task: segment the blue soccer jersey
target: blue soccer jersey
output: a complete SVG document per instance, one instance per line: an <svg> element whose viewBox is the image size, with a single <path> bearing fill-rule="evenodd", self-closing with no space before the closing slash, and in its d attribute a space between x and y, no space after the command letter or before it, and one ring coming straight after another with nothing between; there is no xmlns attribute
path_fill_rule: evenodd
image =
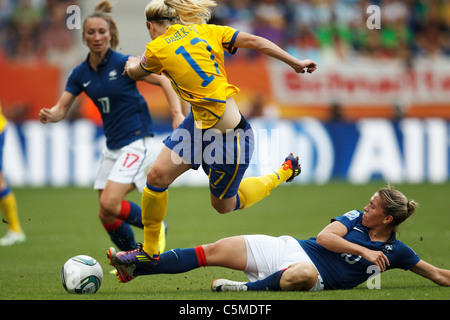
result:
<svg viewBox="0 0 450 320"><path fill-rule="evenodd" d="M146 136L153 136L152 121L148 107L144 98L138 91L136 82L127 76L122 76L123 69L129 57L109 49L103 61L101 62L96 71L91 67L87 59L73 70L70 75L65 90L77 96L84 91L96 105L101 114L107 147L110 149L118 149L136 140Z"/></svg>
<svg viewBox="0 0 450 320"><path fill-rule="evenodd" d="M333 252L324 248L316 242L316 238L312 238L308 240L298 240L302 247L314 263L323 279L325 289L350 289L366 281L374 272L372 268L369 268L372 264L360 256ZM414 251L402 242L398 241L394 235L386 242L371 241L368 229L362 225L362 221L363 213L358 210L353 210L332 220L333 221L339 221L345 225L348 231L344 239L372 250L378 250L383 252L389 260L390 266L387 266L387 270L395 268L399 268L407 270L418 263L420 259Z"/></svg>

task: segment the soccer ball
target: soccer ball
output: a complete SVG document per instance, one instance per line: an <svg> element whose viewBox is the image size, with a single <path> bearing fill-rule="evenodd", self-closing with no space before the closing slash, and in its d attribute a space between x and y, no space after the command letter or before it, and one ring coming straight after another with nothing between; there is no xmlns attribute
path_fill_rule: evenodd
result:
<svg viewBox="0 0 450 320"><path fill-rule="evenodd" d="M99 263L92 257L85 255L78 255L69 259L62 268L60 275L61 281L63 286L67 292L79 294L94 293L98 291L101 285L103 278L103 272Z"/></svg>

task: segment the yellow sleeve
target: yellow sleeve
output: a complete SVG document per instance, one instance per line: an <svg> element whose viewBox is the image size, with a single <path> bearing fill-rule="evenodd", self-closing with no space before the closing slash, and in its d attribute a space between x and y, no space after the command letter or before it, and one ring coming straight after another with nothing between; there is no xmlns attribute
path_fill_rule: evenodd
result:
<svg viewBox="0 0 450 320"><path fill-rule="evenodd" d="M239 31L231 27L227 26L214 26L215 30L221 35L223 48L229 52L229 53L234 54L237 50L236 46L234 48L234 43L239 32Z"/></svg>
<svg viewBox="0 0 450 320"><path fill-rule="evenodd" d="M142 68L143 69L148 72L151 73L161 74L162 68L162 66L159 60L153 50L147 45L146 51L145 51L143 56L142 56L140 64Z"/></svg>
<svg viewBox="0 0 450 320"><path fill-rule="evenodd" d="M0 104L0 134L4 130L7 124L7 120L5 116L3 115L1 105L1 101Z"/></svg>

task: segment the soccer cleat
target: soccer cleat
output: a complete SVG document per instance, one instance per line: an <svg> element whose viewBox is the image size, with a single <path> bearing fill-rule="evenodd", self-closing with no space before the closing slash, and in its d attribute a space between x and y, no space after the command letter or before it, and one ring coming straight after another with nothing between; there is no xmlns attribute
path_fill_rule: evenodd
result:
<svg viewBox="0 0 450 320"><path fill-rule="evenodd" d="M116 259L117 254L116 250L112 247L110 247L107 252L107 256L109 260L109 264L115 268L114 272L111 273L116 275L119 281L119 282L124 283L128 282L134 279L134 271L136 267L134 266L129 267L127 266L123 266L115 262L115 257Z"/></svg>
<svg viewBox="0 0 450 320"><path fill-rule="evenodd" d="M155 267L159 260L159 255L155 255L151 258L142 248L142 244L137 249L129 251L123 251L117 252L114 248L110 247L107 252L107 256L110 262L110 265L116 268L117 272L117 276L120 282L125 283L130 281L140 275L146 274Z"/></svg>
<svg viewBox="0 0 450 320"><path fill-rule="evenodd" d="M163 221L161 227L159 238L159 249L160 253L161 253L165 251L166 244L166 240L168 228L167 224ZM109 272L109 273L113 275L118 275L118 273L117 269L114 269ZM108 252L108 256L109 258L109 254ZM113 248L112 249L115 251Z"/></svg>
<svg viewBox="0 0 450 320"><path fill-rule="evenodd" d="M17 232L10 230L8 230L6 234L0 240L0 246L10 246L23 243L26 241L26 237L24 233L22 232Z"/></svg>
<svg viewBox="0 0 450 320"><path fill-rule="evenodd" d="M218 292L239 291L247 291L249 287L245 286L246 282L241 282L233 281L225 279L217 279L212 282L211 286L211 290L214 292Z"/></svg>
<svg viewBox="0 0 450 320"><path fill-rule="evenodd" d="M285 161L282 165L282 168L285 170L289 168L289 170L290 168L293 172L290 178L286 180L286 182L290 182L297 176L301 173L301 166L299 163L299 157L294 157L292 153L287 157L286 156Z"/></svg>

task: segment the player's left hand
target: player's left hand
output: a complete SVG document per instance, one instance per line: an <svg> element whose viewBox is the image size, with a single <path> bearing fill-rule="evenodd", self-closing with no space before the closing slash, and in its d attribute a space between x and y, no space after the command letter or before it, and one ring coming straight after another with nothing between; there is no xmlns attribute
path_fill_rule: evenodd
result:
<svg viewBox="0 0 450 320"><path fill-rule="evenodd" d="M381 272L385 271L387 267L387 266L391 266L387 257L382 251L374 250L367 249L363 255L362 256L363 258L377 266Z"/></svg>
<svg viewBox="0 0 450 320"><path fill-rule="evenodd" d="M309 73L310 73L314 72L317 68L317 64L313 61L309 59L307 59L301 61L301 66L300 73L305 73L305 71ZM296 71L298 72L297 69Z"/></svg>

